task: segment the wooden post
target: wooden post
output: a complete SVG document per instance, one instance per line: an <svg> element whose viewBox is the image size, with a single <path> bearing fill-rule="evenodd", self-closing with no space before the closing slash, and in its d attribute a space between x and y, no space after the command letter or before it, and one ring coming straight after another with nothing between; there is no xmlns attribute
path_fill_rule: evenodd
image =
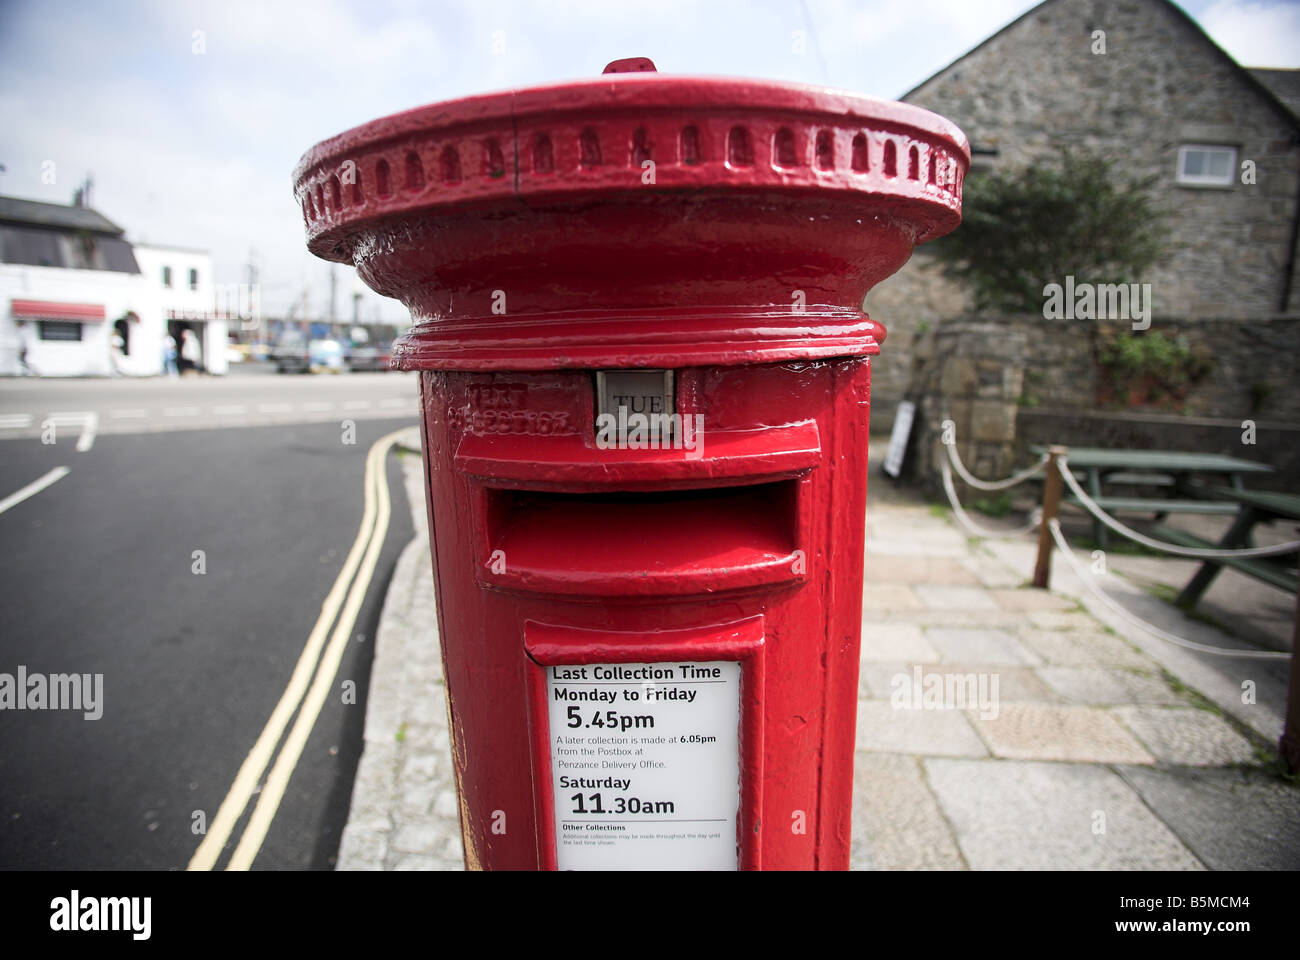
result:
<svg viewBox="0 0 1300 960"><path fill-rule="evenodd" d="M1291 658L1290 663L1285 723L1284 732L1279 741L1279 752L1290 773L1300 772L1300 652L1300 611L1300 592L1297 598Z"/></svg>
<svg viewBox="0 0 1300 960"><path fill-rule="evenodd" d="M1056 519L1063 486L1063 480L1058 468L1058 458L1068 456L1068 446L1053 445L1048 448L1049 458L1046 471L1037 557L1033 580L1033 586L1047 590L1050 585L1051 556L1054 542L1049 525L1051 520Z"/></svg>

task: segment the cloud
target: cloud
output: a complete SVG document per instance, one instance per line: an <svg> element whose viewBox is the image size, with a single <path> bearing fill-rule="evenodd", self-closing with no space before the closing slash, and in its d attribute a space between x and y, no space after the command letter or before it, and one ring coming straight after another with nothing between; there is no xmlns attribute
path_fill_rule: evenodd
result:
<svg viewBox="0 0 1300 960"><path fill-rule="evenodd" d="M1288 68L1300 68L1300 4L1286 3L1242 2L1238 0L1217 0L1197 18L1209 35L1242 66Z"/></svg>

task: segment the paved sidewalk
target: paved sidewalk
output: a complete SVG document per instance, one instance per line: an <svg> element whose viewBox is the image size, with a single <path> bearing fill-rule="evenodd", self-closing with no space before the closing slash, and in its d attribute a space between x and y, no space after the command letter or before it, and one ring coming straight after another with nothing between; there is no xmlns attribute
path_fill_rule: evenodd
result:
<svg viewBox="0 0 1300 960"><path fill-rule="evenodd" d="M1280 779L1270 757L1282 724L1286 661L1227 660L1190 653L1141 632L1090 599L1059 556L1050 593L1026 586L1033 564L1033 543L967 537L944 511L920 503L873 477L869 503L854 807L853 869L1300 869L1300 786ZM337 869L462 869L461 855L418 456L406 456L407 487L419 536L401 554L378 630L362 758ZM1222 647L1241 647L1244 643L1183 615L1116 576L1105 585L1132 610L1175 634Z"/></svg>

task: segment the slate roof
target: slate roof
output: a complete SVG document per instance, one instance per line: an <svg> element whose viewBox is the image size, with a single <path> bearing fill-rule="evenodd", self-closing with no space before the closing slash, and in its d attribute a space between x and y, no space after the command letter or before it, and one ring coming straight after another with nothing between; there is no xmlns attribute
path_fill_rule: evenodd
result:
<svg viewBox="0 0 1300 960"><path fill-rule="evenodd" d="M119 237L126 231L93 209L8 197L0 197L0 224L7 224L61 230L85 231Z"/></svg>

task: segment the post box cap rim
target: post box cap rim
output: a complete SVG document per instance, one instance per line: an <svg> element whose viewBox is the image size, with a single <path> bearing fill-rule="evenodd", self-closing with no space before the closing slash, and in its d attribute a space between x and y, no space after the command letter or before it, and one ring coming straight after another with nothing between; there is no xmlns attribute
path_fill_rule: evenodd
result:
<svg viewBox="0 0 1300 960"><path fill-rule="evenodd" d="M629 72L491 92L436 102L377 118L319 142L302 155L292 174L295 187L314 169L329 159L391 139L499 120L519 121L531 116L571 115L591 110L593 118L603 113L642 108L656 111L677 108L701 115L734 107L755 115L767 110L779 114L822 115L827 122L857 118L867 122L904 128L945 141L970 164L969 140L956 124L942 116L918 106L825 86L721 76Z"/></svg>

